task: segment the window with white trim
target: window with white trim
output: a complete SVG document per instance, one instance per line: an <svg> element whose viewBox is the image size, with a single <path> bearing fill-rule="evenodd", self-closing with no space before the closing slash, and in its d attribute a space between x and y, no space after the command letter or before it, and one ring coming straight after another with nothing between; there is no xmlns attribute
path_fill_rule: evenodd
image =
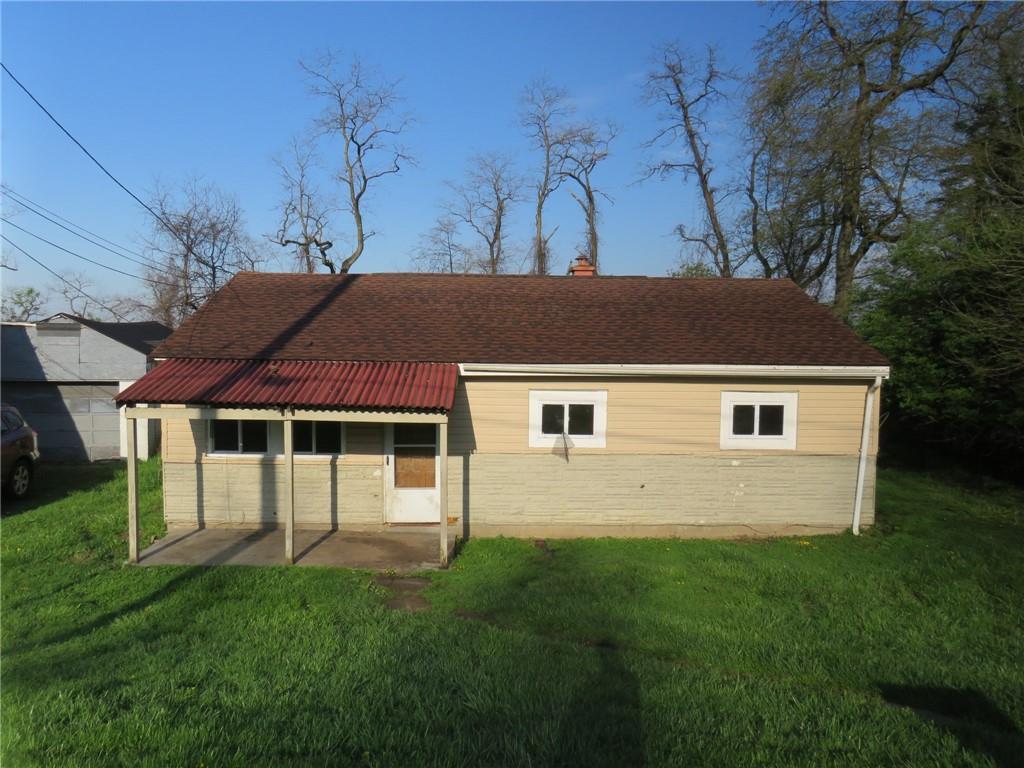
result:
<svg viewBox="0 0 1024 768"><path fill-rule="evenodd" d="M720 448L725 449L737 449L760 450L765 449L792 450L796 449L798 395L794 392L756 392L722 391L721 396L721 427Z"/></svg>
<svg viewBox="0 0 1024 768"><path fill-rule="evenodd" d="M531 390L529 406L529 447L550 447L566 445L570 447L605 447L607 419L607 390Z"/></svg>

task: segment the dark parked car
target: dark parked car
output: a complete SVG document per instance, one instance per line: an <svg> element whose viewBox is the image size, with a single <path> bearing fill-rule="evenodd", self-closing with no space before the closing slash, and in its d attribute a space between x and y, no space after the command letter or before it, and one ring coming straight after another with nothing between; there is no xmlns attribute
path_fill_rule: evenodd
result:
<svg viewBox="0 0 1024 768"><path fill-rule="evenodd" d="M31 488L36 462L39 458L37 434L24 420L16 408L6 405L0 406L0 418L2 418L2 476L4 489L17 499L25 496Z"/></svg>

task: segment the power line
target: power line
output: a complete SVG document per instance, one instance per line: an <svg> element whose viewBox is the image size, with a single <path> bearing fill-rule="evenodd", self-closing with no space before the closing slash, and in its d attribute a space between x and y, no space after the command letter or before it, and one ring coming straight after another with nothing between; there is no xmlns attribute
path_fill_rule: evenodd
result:
<svg viewBox="0 0 1024 768"><path fill-rule="evenodd" d="M130 256L123 254L106 245L78 232L53 218L38 210L32 205L13 196L11 189L4 187L4 194L8 194L14 202L23 207L30 212L82 239L119 257L148 268L169 275L173 274L166 269L146 260L134 258ZM88 233L89 231L82 227L77 227ZM100 236L94 235L99 239L106 240ZM77 228L72 222L68 222ZM54 213L53 216L59 216Z"/></svg>
<svg viewBox="0 0 1024 768"><path fill-rule="evenodd" d="M6 65L0 62L0 66L3 70L19 87L75 145L108 177L119 187L130 196L151 214L173 234L175 230L172 225L126 186L116 177L80 142L55 117L10 70Z"/></svg>
<svg viewBox="0 0 1024 768"><path fill-rule="evenodd" d="M5 217L0 217L0 221L21 231L39 240L68 254L103 268L119 274L137 279L151 284L167 286L176 288L177 284L165 281L148 278L118 269L82 255L53 242L24 228Z"/></svg>
<svg viewBox="0 0 1024 768"><path fill-rule="evenodd" d="M63 223L94 237L122 251L144 259L146 258L143 254L126 247L80 225L13 189L9 184L1 183L0 189L5 194L13 198L14 202L27 208L36 208L54 217Z"/></svg>
<svg viewBox="0 0 1024 768"><path fill-rule="evenodd" d="M11 71L6 65L0 62L0 67L18 86L74 144L108 177L119 187L130 196L164 226L169 234L179 241L189 255L193 255L192 248L180 235L171 223L133 192L115 176L61 123L56 118ZM223 270L230 275L235 275L229 270Z"/></svg>
<svg viewBox="0 0 1024 768"><path fill-rule="evenodd" d="M116 177L53 115L11 71L6 65L0 62L0 67L61 131L109 178L164 226L169 234L180 242L189 256L194 256L193 249L181 236L170 221L161 215L134 193ZM127 275L158 284L171 285L171 284L159 282L122 272ZM92 262L116 272L121 271L96 262ZM229 276L234 276L234 271L222 269ZM66 251L72 255L91 261L72 252ZM59 246L54 246L66 250Z"/></svg>
<svg viewBox="0 0 1024 768"><path fill-rule="evenodd" d="M121 321L130 322L128 318L118 312L84 291L79 287L71 283L58 273L36 258L1 233L0 238L11 246L34 262L52 275L56 277L69 287L94 302L99 306L111 313L114 317Z"/></svg>

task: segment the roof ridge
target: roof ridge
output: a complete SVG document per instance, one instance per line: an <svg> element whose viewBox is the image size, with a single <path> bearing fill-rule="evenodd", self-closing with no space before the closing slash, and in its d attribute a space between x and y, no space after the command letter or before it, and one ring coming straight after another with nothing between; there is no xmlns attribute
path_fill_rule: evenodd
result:
<svg viewBox="0 0 1024 768"><path fill-rule="evenodd" d="M483 280L506 279L539 280L578 280L579 278L569 275L556 274L540 275L521 273L504 273L498 274L476 273L422 272L407 271L353 272L340 274L326 273L312 273L281 271L245 271L236 273L235 278L286 277L290 279L335 279L377 277L403 277L445 279L474 279ZM598 274L602 281L613 280L640 280L686 282L724 282L796 284L788 277L737 276L733 277L706 276L678 277L666 275L650 275Z"/></svg>

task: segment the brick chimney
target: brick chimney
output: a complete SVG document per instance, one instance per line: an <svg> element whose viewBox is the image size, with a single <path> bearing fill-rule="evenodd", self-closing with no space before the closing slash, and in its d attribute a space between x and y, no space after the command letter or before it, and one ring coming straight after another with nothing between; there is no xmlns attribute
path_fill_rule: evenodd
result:
<svg viewBox="0 0 1024 768"><path fill-rule="evenodd" d="M581 254L576 257L576 262L569 267L569 274L574 277L592 277L597 275L597 269L588 259L585 255Z"/></svg>

